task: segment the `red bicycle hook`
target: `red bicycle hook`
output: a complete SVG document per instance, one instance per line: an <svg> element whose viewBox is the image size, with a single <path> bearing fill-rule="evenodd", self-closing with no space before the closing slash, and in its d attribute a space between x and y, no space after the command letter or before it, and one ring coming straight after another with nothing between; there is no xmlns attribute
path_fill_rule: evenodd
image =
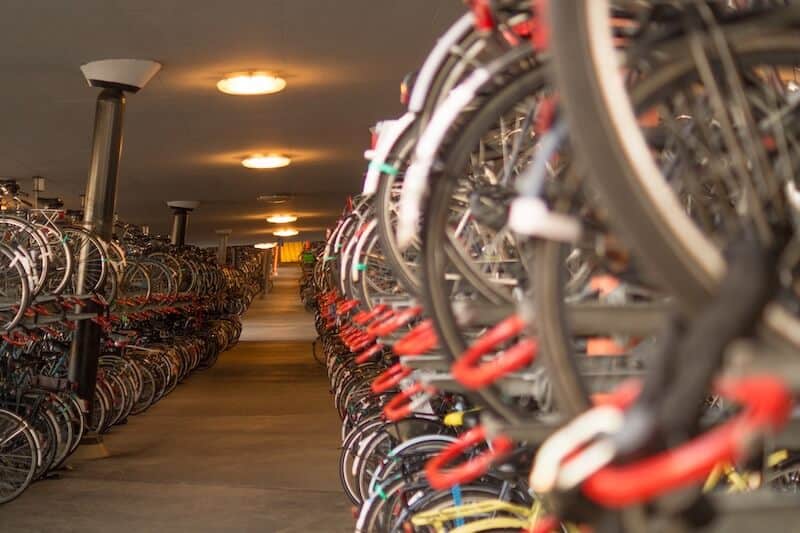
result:
<svg viewBox="0 0 800 533"><path fill-rule="evenodd" d="M619 508L649 501L665 493L690 484L701 482L721 462L737 462L746 456L748 447L760 434L776 432L784 425L790 416L792 405L792 394L782 381L770 376L755 376L736 380L720 381L715 388L719 395L744 405L744 411L729 421L678 447L626 465L605 467L585 480L582 486L583 493L597 503L610 508Z"/></svg>
<svg viewBox="0 0 800 533"><path fill-rule="evenodd" d="M397 342L394 344L393 349L397 355L408 356L424 354L437 347L438 340L432 319L427 319L416 326Z"/></svg>
<svg viewBox="0 0 800 533"><path fill-rule="evenodd" d="M396 386L404 378L411 374L412 370L399 363L397 363L385 371L374 379L371 386L373 393L380 394L389 390Z"/></svg>
<svg viewBox="0 0 800 533"><path fill-rule="evenodd" d="M529 365L534 360L538 350L538 345L534 340L526 339L509 348L488 362L480 363L481 358L499 345L519 335L525 327L525 323L518 315L512 315L498 324L473 343L452 366L452 371L454 378L469 389L478 389L486 386L494 382L501 377Z"/></svg>
<svg viewBox="0 0 800 533"><path fill-rule="evenodd" d="M354 359L355 363L360 365L365 363L375 358L381 352L383 348L383 344L376 343L362 352Z"/></svg>
<svg viewBox="0 0 800 533"><path fill-rule="evenodd" d="M408 308L396 314L392 317L373 328L368 328L368 332L378 337L384 337L391 334L400 328L406 325L412 320L421 314L423 310L420 306Z"/></svg>
<svg viewBox="0 0 800 533"><path fill-rule="evenodd" d="M415 403L420 403L411 399L415 396L424 393L429 397L436 390L421 383L415 383L414 385L396 394L383 408L383 413L387 420L394 422L400 421L410 416L413 411Z"/></svg>
<svg viewBox="0 0 800 533"><path fill-rule="evenodd" d="M486 430L480 425L463 434L456 442L449 445L436 456L429 460L425 468L425 474L432 488L439 490L448 489L456 485L468 483L486 474L493 463L511 451L513 447L512 440L504 436L498 436L492 440L490 449L458 466L445 469L452 461L462 455L471 448L486 441Z"/></svg>

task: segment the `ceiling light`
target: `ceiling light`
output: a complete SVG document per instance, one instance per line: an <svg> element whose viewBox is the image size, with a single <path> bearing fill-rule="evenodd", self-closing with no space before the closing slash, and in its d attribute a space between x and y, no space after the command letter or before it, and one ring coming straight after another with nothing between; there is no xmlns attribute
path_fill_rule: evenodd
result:
<svg viewBox="0 0 800 533"><path fill-rule="evenodd" d="M299 231L292 229L283 229L277 231L273 233L274 236L281 237L290 237L298 235Z"/></svg>
<svg viewBox="0 0 800 533"><path fill-rule="evenodd" d="M217 83L217 89L224 93L234 95L254 95L273 94L282 91L286 86L286 81L282 78L270 74L266 72L239 72L228 75Z"/></svg>
<svg viewBox="0 0 800 533"><path fill-rule="evenodd" d="M270 154L266 155L256 154L242 160L242 165L248 168L257 169L272 169L286 167L291 163L291 158L277 154Z"/></svg>
<svg viewBox="0 0 800 533"><path fill-rule="evenodd" d="M255 248L258 249L264 250L271 249L277 246L277 243L273 242L268 242L270 243L259 243L254 245Z"/></svg>
<svg viewBox="0 0 800 533"><path fill-rule="evenodd" d="M293 215L274 215L267 218L267 222L278 224L282 224L291 223L297 221L297 217Z"/></svg>
<svg viewBox="0 0 800 533"><path fill-rule="evenodd" d="M262 195L257 198L260 201L267 202L265 203L280 204L285 203L291 199L292 199L292 195L286 194L273 194L269 195Z"/></svg>

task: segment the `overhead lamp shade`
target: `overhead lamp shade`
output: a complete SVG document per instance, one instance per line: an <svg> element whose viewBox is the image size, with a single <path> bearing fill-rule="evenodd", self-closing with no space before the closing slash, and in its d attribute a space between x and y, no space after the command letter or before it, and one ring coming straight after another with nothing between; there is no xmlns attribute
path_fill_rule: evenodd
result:
<svg viewBox="0 0 800 533"><path fill-rule="evenodd" d="M131 92L136 92L145 87L148 83L161 69L162 65L156 61L139 59L107 59L86 63L80 67L89 85L99 87L116 87Z"/></svg>

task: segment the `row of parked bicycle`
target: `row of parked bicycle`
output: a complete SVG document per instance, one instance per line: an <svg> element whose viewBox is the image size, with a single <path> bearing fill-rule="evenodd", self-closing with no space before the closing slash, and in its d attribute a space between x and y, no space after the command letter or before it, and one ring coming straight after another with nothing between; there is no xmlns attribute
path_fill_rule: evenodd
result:
<svg viewBox="0 0 800 533"><path fill-rule="evenodd" d="M193 371L212 367L221 353L236 344L242 329L239 317L262 287L260 256L254 253L241 257L239 269L216 264L214 253L192 247L175 247L160 239L145 235L135 225L115 224L115 239L109 242L73 223L63 210L24 209L0 214L0 310L2 341L0 345L0 505L18 497L31 483L62 467L87 432L104 433L159 402ZM70 348L79 321L92 320L102 329L97 378L91 408L87 411L67 373L71 362ZM77 293L80 275L85 277L83 293Z"/></svg>
<svg viewBox="0 0 800 533"><path fill-rule="evenodd" d="M350 200L304 285L314 287L318 358L326 367L343 430L339 471L345 493L357 508L356 532L439 531L714 531L793 530L800 507L800 439L792 412L800 381L798 251L800 132L799 109L800 7L785 1L470 0L467 12L442 35L420 69L404 82L405 115L377 125L362 194Z"/></svg>

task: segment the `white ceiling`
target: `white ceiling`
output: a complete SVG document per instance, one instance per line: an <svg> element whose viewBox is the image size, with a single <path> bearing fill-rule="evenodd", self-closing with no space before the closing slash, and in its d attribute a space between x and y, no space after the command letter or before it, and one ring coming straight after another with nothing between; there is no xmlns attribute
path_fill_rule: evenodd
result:
<svg viewBox="0 0 800 533"><path fill-rule="evenodd" d="M84 188L97 90L87 87L78 67L88 61L115 57L156 59L165 67L144 91L128 98L117 210L125 221L150 224L154 232L167 233L170 215L164 202L175 199L201 200L202 204L190 220L188 242L207 245L215 240L213 229L231 228L233 243L248 243L268 239L270 229L264 219L267 214L288 210L300 215L301 237L315 237L338 216L346 196L358 190L365 165L362 154L369 142L368 128L378 120L399 115L398 85L404 74L418 67L437 37L465 8L458 0L184 0L5 0L0 26L0 118L0 177L15 177L28 190L31 175L47 177L47 195L61 195L70 207L76 207ZM215 83L227 72L268 68L288 78L288 90L272 96L232 97L216 92ZM295 156L295 163L286 169L263 171L245 169L238 164L241 157L255 151L279 151ZM277 209L256 200L260 194L291 193L299 195L288 206Z"/></svg>

